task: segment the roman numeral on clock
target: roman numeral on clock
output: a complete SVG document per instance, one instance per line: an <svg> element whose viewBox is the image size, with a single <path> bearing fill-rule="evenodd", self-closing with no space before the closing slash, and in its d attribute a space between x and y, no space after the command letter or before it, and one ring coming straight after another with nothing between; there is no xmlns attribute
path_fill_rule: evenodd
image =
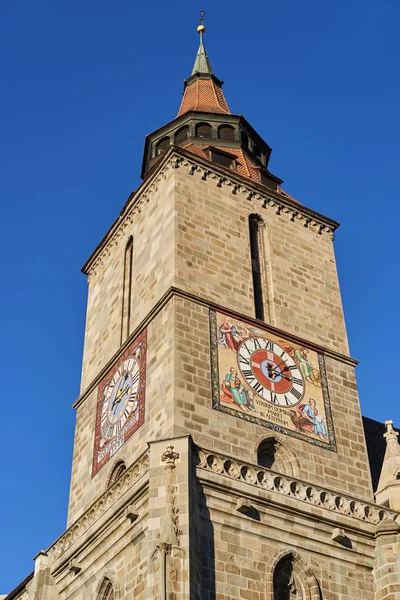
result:
<svg viewBox="0 0 400 600"><path fill-rule="evenodd" d="M252 371L248 369L243 369L242 372L245 378L249 381L254 381L255 379L254 375Z"/></svg>
<svg viewBox="0 0 400 600"><path fill-rule="evenodd" d="M262 397L264 398L264 388L260 383L256 381L254 384L252 382L251 386L254 391Z"/></svg>
<svg viewBox="0 0 400 600"><path fill-rule="evenodd" d="M302 395L297 389L293 387L290 391L289 393L293 395L297 400L301 400L300 399Z"/></svg>

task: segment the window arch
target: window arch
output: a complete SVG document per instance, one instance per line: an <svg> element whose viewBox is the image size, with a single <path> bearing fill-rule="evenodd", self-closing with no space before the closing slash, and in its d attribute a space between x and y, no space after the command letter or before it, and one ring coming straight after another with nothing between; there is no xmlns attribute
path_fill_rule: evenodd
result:
<svg viewBox="0 0 400 600"><path fill-rule="evenodd" d="M308 565L295 550L287 549L268 559L266 565L266 587L267 597L276 600L321 600L320 588L314 573Z"/></svg>
<svg viewBox="0 0 400 600"><path fill-rule="evenodd" d="M274 571L273 580L274 600L304 600L304 595L301 583L295 573L293 567L293 557L289 554L279 562Z"/></svg>
<svg viewBox="0 0 400 600"><path fill-rule="evenodd" d="M278 445L276 438L267 438L260 443L257 450L257 463L261 466L265 467L269 469L274 469L274 466L276 466Z"/></svg>
<svg viewBox="0 0 400 600"><path fill-rule="evenodd" d="M170 138L167 136L157 142L155 155L158 156L162 154L167 150L170 145Z"/></svg>
<svg viewBox="0 0 400 600"><path fill-rule="evenodd" d="M97 596L98 600L114 600L114 591L112 582L108 578L104 578L100 588Z"/></svg>
<svg viewBox="0 0 400 600"><path fill-rule="evenodd" d="M121 344L128 338L130 330L131 304L132 296L132 278L133 256L133 238L131 235L125 248L124 261L123 288L122 301L122 311L121 334Z"/></svg>
<svg viewBox="0 0 400 600"><path fill-rule="evenodd" d="M189 136L189 126L184 126L176 132L174 140L175 144L179 144L185 141Z"/></svg>
<svg viewBox="0 0 400 600"><path fill-rule="evenodd" d="M233 126L227 125L221 125L218 129L218 135L219 139L224 140L234 140L235 138L235 130Z"/></svg>
<svg viewBox="0 0 400 600"><path fill-rule="evenodd" d="M123 460L119 460L114 467L111 473L108 483L108 487L111 487L115 481L121 477L122 475L126 470L126 465L124 461Z"/></svg>
<svg viewBox="0 0 400 600"><path fill-rule="evenodd" d="M297 457L286 440L282 441L276 434L272 436L264 437L259 438L255 445L254 449L257 455L257 463L262 467L276 471L289 476L296 477L300 477L300 464Z"/></svg>
<svg viewBox="0 0 400 600"><path fill-rule="evenodd" d="M196 137L205 138L211 138L212 136L212 128L210 124L206 123L200 123L196 125Z"/></svg>
<svg viewBox="0 0 400 600"><path fill-rule="evenodd" d="M263 280L261 267L262 263L261 246L261 228L263 222L260 216L254 214L249 216L250 251L251 253L251 263L253 286L253 292L255 312L256 319L264 320L264 310L262 282Z"/></svg>

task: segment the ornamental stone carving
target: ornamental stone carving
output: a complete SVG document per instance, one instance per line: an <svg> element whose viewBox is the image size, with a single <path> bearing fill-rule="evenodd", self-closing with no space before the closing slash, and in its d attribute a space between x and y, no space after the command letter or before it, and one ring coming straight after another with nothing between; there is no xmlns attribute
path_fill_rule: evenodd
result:
<svg viewBox="0 0 400 600"><path fill-rule="evenodd" d="M398 512L380 506L367 503L308 484L287 476L263 469L258 466L248 464L202 449L197 449L194 455L194 463L198 469L204 469L224 476L239 481L271 491L281 495L292 497L303 502L310 504L373 524L377 524L388 518L394 519L398 516Z"/></svg>

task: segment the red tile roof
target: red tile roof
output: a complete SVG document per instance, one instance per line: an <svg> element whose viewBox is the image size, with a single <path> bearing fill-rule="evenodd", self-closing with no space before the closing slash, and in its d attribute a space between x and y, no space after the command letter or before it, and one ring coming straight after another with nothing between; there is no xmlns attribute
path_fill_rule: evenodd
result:
<svg viewBox="0 0 400 600"><path fill-rule="evenodd" d="M221 114L231 114L222 90L220 86L212 78L206 79L196 78L193 82L186 86L180 108L177 117L190 111L207 112Z"/></svg>
<svg viewBox="0 0 400 600"><path fill-rule="evenodd" d="M259 184L261 183L260 178L260 167L254 163L252 161L244 151L240 148L217 148L237 157L237 173L242 176ZM189 143L184 146L184 149L206 160L211 160L207 149L210 145L204 146L196 145L192 143ZM295 202L299 202L297 200L285 192L278 186L277 191L283 196Z"/></svg>

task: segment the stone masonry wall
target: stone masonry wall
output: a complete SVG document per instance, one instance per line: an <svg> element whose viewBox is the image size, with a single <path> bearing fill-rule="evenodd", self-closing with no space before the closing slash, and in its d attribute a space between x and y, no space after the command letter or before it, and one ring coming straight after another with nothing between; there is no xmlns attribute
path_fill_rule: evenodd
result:
<svg viewBox="0 0 400 600"><path fill-rule="evenodd" d="M167 436L173 427L173 401L174 397L173 380L173 341L174 317L171 305L167 305L154 319L149 325L147 331L147 363L145 413L145 422L124 445L92 479L92 466L97 399L97 385L82 402L77 410L75 436L68 517L68 525L72 524L105 490L113 468L118 460L124 459L128 466L146 449L148 441Z"/></svg>
<svg viewBox="0 0 400 600"><path fill-rule="evenodd" d="M262 439L273 436L277 437L276 433L260 425L228 415L212 408L210 364L209 308L187 299L175 297L175 435L190 432L198 444L253 463L257 463L257 447ZM337 452L333 452L306 442L282 435L277 436L297 459L297 477L339 491L372 500L372 489L358 397L353 367L330 357L326 357L326 363L333 420L336 434Z"/></svg>
<svg viewBox="0 0 400 600"><path fill-rule="evenodd" d="M117 233L108 244L105 252L90 270L81 388L81 394L86 389L104 366L119 349L121 342L122 303L125 247L131 235L133 238L133 261L130 333L134 330L173 283L174 279L174 241L175 237L174 188L174 171L170 168L164 175L160 175L160 181L153 187L149 201L140 198L140 208L130 217L126 216L122 219ZM144 192L140 191L139 196L144 196ZM133 203L137 201L135 196Z"/></svg>
<svg viewBox="0 0 400 600"><path fill-rule="evenodd" d="M232 187L217 185L218 180L210 178L203 179L199 171L190 176L188 167L183 166L176 170L175 200L177 211L177 237L176 286L249 316L254 316L248 218L250 214L259 214L264 222L264 263L265 281L264 298L266 321L277 327L344 354L349 353L333 247L331 236L325 233L321 235L313 228L304 226L305 220L291 219L290 214L283 213L278 215L275 207L263 208L261 200L249 200L245 193L232 194Z"/></svg>
<svg viewBox="0 0 400 600"><path fill-rule="evenodd" d="M288 511L283 507L276 509L262 502L251 501L253 517L237 513L235 493L229 494L221 488L210 487L203 483L198 490L203 519L202 532L203 576L202 585L202 600L265 600L273 597L272 588L273 570L278 558L286 552L293 553L299 560L298 573L301 584L314 590L314 594L303 596L312 600L353 600L357 598L364 600L374 600L373 563L374 542L372 529L349 532L350 547L343 546L331 540L333 525L316 516L298 514ZM317 592L319 586L322 596Z"/></svg>

